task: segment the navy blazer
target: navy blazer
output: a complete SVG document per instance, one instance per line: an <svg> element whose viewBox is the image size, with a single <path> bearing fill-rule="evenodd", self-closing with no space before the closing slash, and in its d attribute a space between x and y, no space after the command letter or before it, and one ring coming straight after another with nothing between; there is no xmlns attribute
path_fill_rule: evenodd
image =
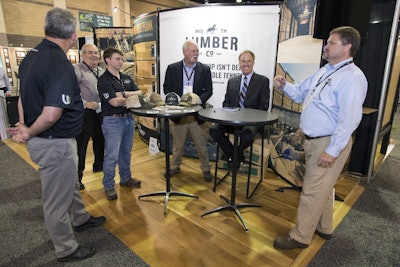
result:
<svg viewBox="0 0 400 267"><path fill-rule="evenodd" d="M204 109L207 101L211 96L213 92L213 88L212 83L210 67L197 61L195 69L193 88L193 93L197 94L200 98ZM163 86L164 90L164 94L171 92L175 92L181 97L183 93L183 60L175 63L168 65L166 72Z"/></svg>
<svg viewBox="0 0 400 267"><path fill-rule="evenodd" d="M253 72L250 82L248 85L248 89L245 96L244 103L245 108L250 108L264 110L268 110L269 106L270 91L269 84L269 79L262 75L257 74ZM238 75L228 80L227 89L223 103L223 107L240 107L239 102L240 94L240 90L242 75Z"/></svg>

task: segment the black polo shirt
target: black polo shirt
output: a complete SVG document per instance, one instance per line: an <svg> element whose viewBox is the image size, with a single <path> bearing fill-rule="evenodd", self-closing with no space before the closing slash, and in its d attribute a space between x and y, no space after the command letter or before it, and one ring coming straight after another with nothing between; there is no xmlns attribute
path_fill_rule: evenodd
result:
<svg viewBox="0 0 400 267"><path fill-rule="evenodd" d="M124 106L115 107L109 104L109 100L116 97L116 92L129 91L137 91L138 88L131 77L127 75L120 73L120 79L112 74L107 70L106 70L103 75L99 77L97 86L99 93L101 99L102 111L103 116L112 116L116 114L123 114L131 112Z"/></svg>
<svg viewBox="0 0 400 267"><path fill-rule="evenodd" d="M71 138L76 136L81 132L83 120L83 111L84 109L80 94L80 90L73 66L68 59L64 51L56 44L46 39L44 39L40 44L30 51L22 62L19 68L20 82L20 95L24 111L24 116L25 124L31 126L39 116L45 106L49 106L63 108L63 112L61 118L48 130L38 135L40 137Z"/></svg>

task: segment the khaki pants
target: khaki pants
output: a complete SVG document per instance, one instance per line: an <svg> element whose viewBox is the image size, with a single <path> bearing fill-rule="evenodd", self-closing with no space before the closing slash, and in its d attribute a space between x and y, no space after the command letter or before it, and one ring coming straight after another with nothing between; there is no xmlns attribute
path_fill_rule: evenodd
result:
<svg viewBox="0 0 400 267"><path fill-rule="evenodd" d="M77 146L75 138L70 138L48 139L35 137L28 141L27 146L32 161L39 165L39 172L42 188L42 197L44 217L46 227L55 248L55 253L58 258L67 256L75 251L78 246L72 226L78 226L84 223L90 218L90 214L86 211L80 195L78 181L77 164L78 160L77 153Z"/></svg>
<svg viewBox="0 0 400 267"><path fill-rule="evenodd" d="M330 143L330 136L312 140L305 140L304 147L306 162L306 169L298 208L297 225L291 231L289 235L297 241L306 244L310 243L316 229L323 233L330 234L333 230L333 204L334 198L333 189L343 169L345 163L351 151L352 143L351 139L330 168L321 168L316 164L321 154Z"/></svg>
<svg viewBox="0 0 400 267"><path fill-rule="evenodd" d="M193 116L181 118L180 123L175 123L170 120L170 131L173 138L173 151L172 149L173 158L170 164L170 169L175 170L181 166L183 153L186 137L189 132L195 145L201 163L200 168L203 172L210 171L211 167L209 162L209 158L207 146L208 136L202 127L201 127Z"/></svg>

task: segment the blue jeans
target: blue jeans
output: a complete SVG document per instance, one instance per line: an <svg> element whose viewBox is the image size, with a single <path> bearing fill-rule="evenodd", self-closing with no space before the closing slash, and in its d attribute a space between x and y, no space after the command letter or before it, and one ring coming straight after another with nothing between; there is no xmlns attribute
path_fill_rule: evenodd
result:
<svg viewBox="0 0 400 267"><path fill-rule="evenodd" d="M113 189L115 185L114 176L115 178L115 170L117 163L119 168L120 182L122 183L128 181L131 177L130 165L131 159L131 151L133 146L134 130L134 121L132 117L123 117L105 116L103 119L102 129L105 140L105 153L103 167L103 185L106 190Z"/></svg>

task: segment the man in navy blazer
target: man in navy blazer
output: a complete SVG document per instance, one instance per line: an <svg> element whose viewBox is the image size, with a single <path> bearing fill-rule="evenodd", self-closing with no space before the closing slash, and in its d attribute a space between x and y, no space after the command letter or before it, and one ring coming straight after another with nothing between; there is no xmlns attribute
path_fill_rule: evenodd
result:
<svg viewBox="0 0 400 267"><path fill-rule="evenodd" d="M206 65L198 62L199 51L197 43L192 40L186 40L183 45L183 51L184 59L178 62L169 65L166 71L164 85L164 95L173 92L181 96L187 93L195 93L200 97L203 108L213 92L211 73L210 68ZM200 168L202 172L205 181L211 181L212 177L210 172L211 164L210 166L207 146L208 136L206 132L199 124L204 123L201 121L197 121L195 116L186 117L170 120L170 127L173 140L173 159L170 164L170 174L172 175L180 172L180 165L182 161L183 151L187 134L190 133L201 162Z"/></svg>
<svg viewBox="0 0 400 267"><path fill-rule="evenodd" d="M270 91L268 78L262 75L256 74L253 70L255 56L253 52L249 50L244 50L239 56L239 64L242 74L229 79L225 96L223 107L231 107L248 108L264 110L268 110L269 106ZM214 124L209 131L212 138L218 143L225 155L228 162L232 163L233 150L233 146L225 132L233 132L234 127ZM237 169L240 165L240 163L244 161L244 150L252 144L256 135L258 130L258 126L246 126L240 129L239 137L238 156L239 154ZM243 100L241 100L241 89L247 79L247 90L244 96Z"/></svg>

